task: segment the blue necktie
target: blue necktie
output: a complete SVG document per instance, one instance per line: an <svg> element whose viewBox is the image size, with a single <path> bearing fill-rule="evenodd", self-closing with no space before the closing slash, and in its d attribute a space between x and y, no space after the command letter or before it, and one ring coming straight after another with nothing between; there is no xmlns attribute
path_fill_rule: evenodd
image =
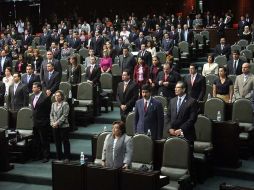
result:
<svg viewBox="0 0 254 190"><path fill-rule="evenodd" d="M181 104L181 98L179 96L177 104L177 112L178 114Z"/></svg>

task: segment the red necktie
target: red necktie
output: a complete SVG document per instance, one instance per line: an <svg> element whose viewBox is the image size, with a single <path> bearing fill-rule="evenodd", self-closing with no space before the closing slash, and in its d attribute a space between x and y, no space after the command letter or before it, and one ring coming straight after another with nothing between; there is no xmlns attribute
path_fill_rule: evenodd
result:
<svg viewBox="0 0 254 190"><path fill-rule="evenodd" d="M147 101L145 101L144 110L144 112L147 112Z"/></svg>

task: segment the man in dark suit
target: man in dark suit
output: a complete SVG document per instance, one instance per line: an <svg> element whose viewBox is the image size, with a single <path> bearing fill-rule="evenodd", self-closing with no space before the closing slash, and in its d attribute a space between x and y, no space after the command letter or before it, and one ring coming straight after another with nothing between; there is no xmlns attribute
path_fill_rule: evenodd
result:
<svg viewBox="0 0 254 190"><path fill-rule="evenodd" d="M78 51L81 47L81 40L80 40L78 32L74 32L72 41L69 43L69 46Z"/></svg>
<svg viewBox="0 0 254 190"><path fill-rule="evenodd" d="M96 64L96 60L95 57L90 57L90 65L87 67L86 72L86 76L87 82L88 82L92 83L93 87L93 93L94 111L94 115L98 115L99 113L100 101L100 97L99 93L100 89L100 80L101 72L100 68L98 64Z"/></svg>
<svg viewBox="0 0 254 190"><path fill-rule="evenodd" d="M136 63L134 56L129 53L129 50L127 46L124 46L123 49L123 54L119 56L119 65L122 73L124 69L128 69L131 73L131 75L133 75L134 69L134 67Z"/></svg>
<svg viewBox="0 0 254 190"><path fill-rule="evenodd" d="M141 48L137 56L138 57L143 57L145 62L145 64L146 64L150 67L152 64L152 56L150 52L146 50L146 45L144 42L142 45L141 43Z"/></svg>
<svg viewBox="0 0 254 190"><path fill-rule="evenodd" d="M232 53L232 59L231 59L227 62L228 74L233 75L241 75L242 73L242 66L244 62L244 60L243 62L240 58L239 60L240 54L241 53L237 50L234 50Z"/></svg>
<svg viewBox="0 0 254 190"><path fill-rule="evenodd" d="M95 55L100 57L102 56L102 52L104 41L102 37L100 35L99 31L95 31L95 35L92 39L90 44L90 48L92 48L94 50L95 54Z"/></svg>
<svg viewBox="0 0 254 190"><path fill-rule="evenodd" d="M168 117L170 118L171 124L170 129L169 127L168 133L172 136L184 136L192 146L194 143L195 138L196 138L194 125L197 119L198 112L198 105L196 100L190 97L186 94L186 85L183 81L178 81L175 88L176 96L175 98L171 99L170 104L170 109L168 109Z"/></svg>
<svg viewBox="0 0 254 190"><path fill-rule="evenodd" d="M53 58L57 60L60 60L61 55L61 51L57 46L55 42L52 42L51 45L50 50L53 54Z"/></svg>
<svg viewBox="0 0 254 190"><path fill-rule="evenodd" d="M35 75L34 72L32 65L27 65L26 68L26 74L22 75L21 80L22 83L27 85L29 92L30 93L32 93L32 86L34 82L40 82L40 80L39 75Z"/></svg>
<svg viewBox="0 0 254 190"><path fill-rule="evenodd" d="M14 73L13 76L14 84L9 87L9 91L8 96L7 106L10 111L10 128L16 128L17 111L18 112L22 107L24 107L28 106L29 102L29 92L26 85L21 83L21 74L19 73Z"/></svg>
<svg viewBox="0 0 254 190"><path fill-rule="evenodd" d="M116 55L119 56L123 54L123 50L124 46L125 46L122 38L120 37L117 42L118 43L114 46L115 52L116 50Z"/></svg>
<svg viewBox="0 0 254 190"><path fill-rule="evenodd" d="M151 90L150 86L146 84L147 85L143 85L142 90L142 94L143 98L139 100L136 101L135 108L134 133L138 133L143 134L147 134L147 133L149 129L151 133L151 137L153 140L157 140L162 138L164 123L164 115L163 108L162 104L158 101L151 97Z"/></svg>
<svg viewBox="0 0 254 190"><path fill-rule="evenodd" d="M46 46L47 51L48 50L50 46L51 42L51 35L49 31L48 31L46 27L44 27L43 30L43 32L40 37L40 43L39 41L40 45Z"/></svg>
<svg viewBox="0 0 254 190"><path fill-rule="evenodd" d="M2 82L2 78L0 75L0 106L4 106L5 96L6 87L5 89L5 83Z"/></svg>
<svg viewBox="0 0 254 190"><path fill-rule="evenodd" d="M7 52L4 50L1 51L0 64L0 76L4 76L5 71L6 67L11 67L12 69L12 62L10 58L8 57L7 56Z"/></svg>
<svg viewBox="0 0 254 190"><path fill-rule="evenodd" d="M136 49L137 51L141 50L141 46L142 44L146 44L147 42L147 41L144 37L144 36L143 32L139 32L139 37L135 40L134 44L135 42Z"/></svg>
<svg viewBox="0 0 254 190"><path fill-rule="evenodd" d="M163 66L163 71L162 71L158 74L157 81L157 82L158 87L159 85L158 94L167 98L167 99L171 99L171 98L175 97L175 86L176 84L181 78L179 74L173 70L172 69L172 65L168 64L170 63L165 63Z"/></svg>
<svg viewBox="0 0 254 190"><path fill-rule="evenodd" d="M172 54L172 53L174 46L174 40L169 38L169 34L167 32L166 34L165 32L164 37L162 41L162 45L161 43L162 52L163 50L167 55Z"/></svg>
<svg viewBox="0 0 254 190"><path fill-rule="evenodd" d="M50 122L49 117L51 105L51 101L50 97L47 97L42 91L42 85L38 82L34 82L32 88L33 94L31 98L31 104L33 115L33 135L34 133L33 141L34 155L33 159L39 160L39 159L43 158L42 162L44 163L49 161L50 147L50 143L49 139L50 133Z"/></svg>
<svg viewBox="0 0 254 190"><path fill-rule="evenodd" d="M59 61L53 58L53 52L51 51L47 51L47 56L46 54L47 59L42 62L40 72L40 79L43 84L43 82L45 73L47 73L47 65L48 63L52 63L53 67L54 65L54 70L58 72L59 74L60 79L61 81L62 73L62 67Z"/></svg>
<svg viewBox="0 0 254 190"><path fill-rule="evenodd" d="M183 29L181 32L181 41L185 41L189 43L190 46L193 46L194 42L194 35L192 30L189 30L187 24L184 24Z"/></svg>
<svg viewBox="0 0 254 190"><path fill-rule="evenodd" d="M27 50L29 45L30 47L32 44L33 38L31 34L30 35L28 30L26 30L25 29L24 34L22 38L22 47L23 51Z"/></svg>
<svg viewBox="0 0 254 190"><path fill-rule="evenodd" d="M206 83L205 76L204 78L201 74L197 73L197 65L193 64L190 64L189 71L189 75L186 75L184 79L187 85L187 89L188 95L189 96L198 101L203 101L203 98L205 94L206 90Z"/></svg>
<svg viewBox="0 0 254 190"><path fill-rule="evenodd" d="M19 73L14 73L13 76L14 84L9 87L8 105L9 109L15 111L17 111L23 107L24 107L28 106L29 102L29 94L28 89L26 85L21 83L21 74Z"/></svg>
<svg viewBox="0 0 254 190"><path fill-rule="evenodd" d="M218 55L225 55L227 58L228 59L231 53L231 48L229 44L226 44L226 40L225 37L221 37L223 38L220 38L220 44L217 44L215 48L215 54Z"/></svg>
<svg viewBox="0 0 254 190"><path fill-rule="evenodd" d="M60 83L60 79L59 72L55 71L54 69L54 65L52 63L48 63L47 66L47 73L45 73L42 85L46 91L46 95L48 96L52 96L59 88Z"/></svg>
<svg viewBox="0 0 254 190"><path fill-rule="evenodd" d="M157 23L155 27L156 27L156 29L153 34L153 38L154 37L159 41L161 41L163 37L163 31Z"/></svg>
<svg viewBox="0 0 254 190"><path fill-rule="evenodd" d="M136 101L137 101L139 93L138 92L138 87L136 83L134 81L130 80L131 74L129 70L125 69L122 74L122 78L123 82L121 82L118 84L117 91L117 100L120 106L120 110L121 120L124 121L125 121L128 114L128 113L132 111Z"/></svg>

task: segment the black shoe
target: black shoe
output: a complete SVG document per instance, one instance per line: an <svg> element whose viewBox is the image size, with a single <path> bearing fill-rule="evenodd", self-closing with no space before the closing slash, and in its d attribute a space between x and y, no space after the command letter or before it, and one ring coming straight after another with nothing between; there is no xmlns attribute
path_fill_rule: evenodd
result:
<svg viewBox="0 0 254 190"><path fill-rule="evenodd" d="M42 161L42 163L45 163L49 161L49 159L48 158L44 158Z"/></svg>

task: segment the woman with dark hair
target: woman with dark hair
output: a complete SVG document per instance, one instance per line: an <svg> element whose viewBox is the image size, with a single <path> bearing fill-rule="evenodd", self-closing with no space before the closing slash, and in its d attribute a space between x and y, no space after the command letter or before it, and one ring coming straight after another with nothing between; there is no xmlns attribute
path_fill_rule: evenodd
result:
<svg viewBox="0 0 254 190"><path fill-rule="evenodd" d="M9 87L14 83L12 74L12 70L11 67L6 67L5 72L5 78L4 76L2 80L5 85L6 89L5 87L5 95L8 95L9 93Z"/></svg>
<svg viewBox="0 0 254 190"><path fill-rule="evenodd" d="M217 76L218 72L218 64L214 62L214 55L212 54L208 54L207 63L203 65L202 75L205 76L209 75L210 74L216 74Z"/></svg>
<svg viewBox="0 0 254 190"><path fill-rule="evenodd" d="M26 68L27 64L24 59L22 54L19 54L18 57L18 59L15 66L15 72L21 73L25 73L26 72Z"/></svg>
<svg viewBox="0 0 254 190"><path fill-rule="evenodd" d="M137 63L134 69L134 74L133 76L134 80L139 87L140 91L141 92L141 89L143 85L148 83L149 81L149 68L145 62L144 61L144 57L138 57ZM141 97L141 93L140 94Z"/></svg>
<svg viewBox="0 0 254 190"><path fill-rule="evenodd" d="M71 54L71 48L68 47L68 43L66 41L65 43L64 41L63 46L61 49L61 59L67 59Z"/></svg>
<svg viewBox="0 0 254 190"><path fill-rule="evenodd" d="M153 56L152 59L152 64L150 68L149 77L149 82L151 86L152 89L151 90L152 95L157 95L158 87L156 84L157 76L158 78L158 73L163 70L160 63L158 56Z"/></svg>
<svg viewBox="0 0 254 190"><path fill-rule="evenodd" d="M152 56L152 57L156 56L156 49L154 45L154 43L151 39L150 41L147 41L147 46L146 50L150 52Z"/></svg>
<svg viewBox="0 0 254 190"><path fill-rule="evenodd" d="M228 103L230 103L232 102L233 90L233 83L231 79L227 77L227 71L226 67L222 67L224 66L220 67L219 68L219 78L214 81L213 86L213 97L217 97L222 99L223 100Z"/></svg>
<svg viewBox="0 0 254 190"><path fill-rule="evenodd" d="M77 57L75 56L70 56L69 61L69 66L67 71L68 81L72 84L77 84L81 82L81 68L80 64L77 63Z"/></svg>
<svg viewBox="0 0 254 190"><path fill-rule="evenodd" d="M51 107L50 118L50 125L51 125L53 129L53 133L55 141L56 148L57 154L57 159L60 160L65 159L64 162L69 162L70 156L70 152L69 131L70 129L68 119L69 111L69 107L68 103L64 100L64 95L63 91L59 90L55 92L55 101L57 101L53 103ZM64 148L64 154L62 151L62 143Z"/></svg>
<svg viewBox="0 0 254 190"><path fill-rule="evenodd" d="M39 74L40 72L41 65L43 61L43 58L40 54L40 53L39 49L34 49L33 52L33 56L31 60L31 63L30 63L32 66L34 70L34 74Z"/></svg>
<svg viewBox="0 0 254 190"><path fill-rule="evenodd" d="M112 43L109 41L108 41L105 43L107 51L109 52L109 53L110 58L111 56L113 63L117 54L117 53L115 49L113 49Z"/></svg>
<svg viewBox="0 0 254 190"><path fill-rule="evenodd" d="M131 137L127 136L125 133L125 127L123 122L121 121L115 121L114 123L113 121L112 133L106 136L104 143L102 154L102 165L106 167L115 168L123 168L125 169L130 168L133 152L133 145Z"/></svg>

